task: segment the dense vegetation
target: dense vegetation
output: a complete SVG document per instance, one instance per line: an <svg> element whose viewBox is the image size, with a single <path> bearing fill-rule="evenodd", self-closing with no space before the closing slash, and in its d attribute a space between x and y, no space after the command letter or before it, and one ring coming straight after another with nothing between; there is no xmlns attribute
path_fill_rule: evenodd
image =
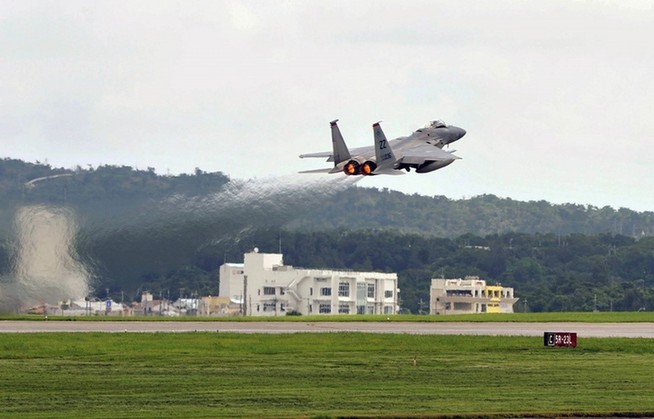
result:
<svg viewBox="0 0 654 419"><path fill-rule="evenodd" d="M156 174L154 168L149 167L145 170L140 170L127 166L104 166L83 168L78 166L73 170L51 167L47 164L31 163L5 158L0 161L0 207L5 208L21 204L38 203L74 205L84 207L104 206L108 203L116 207L131 206L138 202L148 199L161 199L174 194L183 194L189 196L204 195L218 190L229 181L228 177L219 172L215 173L206 173L198 168L193 175L161 176Z"/></svg>
<svg viewBox="0 0 654 419"><path fill-rule="evenodd" d="M321 199L319 206L304 197L277 196L277 201L250 199L231 206L224 204L234 196L224 192L234 182L221 173L206 173L199 169L192 175L158 176L151 167L146 170L109 166L74 170L54 169L47 165L0 159L0 281L11 272L13 212L20 206L38 204L73 207L82 222L77 237L78 255L94 272L96 290L109 289L114 298L130 300L146 289L163 296L218 294L217 269L225 261L241 262L243 253L257 246L264 252L277 252L281 246L287 264L311 268L336 268L398 272L403 310L418 313L427 311L430 278L473 275L514 288L521 299L516 311L654 310L654 213L569 204L556 206L545 202L520 202L488 195L465 200L409 195L387 190L351 188L339 193L338 199ZM290 200L286 207L279 202Z"/></svg>
<svg viewBox="0 0 654 419"><path fill-rule="evenodd" d="M0 334L0 417L389 417L473 417L650 416L654 413L651 344L647 339L583 339L575 350L544 348L541 337L436 336L364 333L237 334L221 333L84 333Z"/></svg>
<svg viewBox="0 0 654 419"><path fill-rule="evenodd" d="M498 283L515 288L517 296L521 299L515 311L549 311L634 310L654 308L654 238L650 237L637 240L629 237L606 234L591 236L578 234L568 235L511 233L481 237L467 235L454 239L429 237L385 231L365 231L341 233L332 231L317 233L281 233L286 264L316 268L337 268L397 272L401 291L402 307L416 313L428 310L428 291L431 278L457 278L475 274L491 283ZM236 253L249 250L256 245L262 250L276 251L279 238L277 231L260 232L242 243Z"/></svg>
<svg viewBox="0 0 654 419"><path fill-rule="evenodd" d="M432 196L410 195L386 189L380 190L369 188L351 188L340 193L337 200L330 200L290 225L302 231L322 231L334 229L391 229L420 234L443 237L455 237L467 234L483 236L510 232L568 234L577 233L590 235L608 233L638 237L654 235L654 212L637 212L624 208L616 210L608 206L600 208L590 205L568 204L555 205L544 201L523 202L491 195L484 195L456 201L443 196Z"/></svg>
<svg viewBox="0 0 654 419"><path fill-rule="evenodd" d="M636 212L626 208L598 207L576 204L553 205L545 201L522 202L489 194L462 200L453 200L443 196L408 195L396 191L354 187L338 193L338 199L325 200L290 223L289 227L298 231L323 231L337 229L387 229L440 237L456 237L466 234L481 236L511 232L567 234L578 233L590 235L608 233L637 237L654 235L654 212ZM95 209L109 205L116 208L135 206L139 202L166 198L172 195L201 196L220 191L230 180L222 173L207 173L197 168L193 175L162 176L156 174L154 168L140 170L125 166L77 167L73 170L53 168L46 164L35 164L6 158L0 161L0 210L26 203L68 204ZM63 174L70 175L30 183L34 179Z"/></svg>

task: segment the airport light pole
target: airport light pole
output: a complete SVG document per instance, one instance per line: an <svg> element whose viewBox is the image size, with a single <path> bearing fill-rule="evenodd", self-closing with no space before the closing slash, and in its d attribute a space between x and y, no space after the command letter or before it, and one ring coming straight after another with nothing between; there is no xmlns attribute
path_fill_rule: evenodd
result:
<svg viewBox="0 0 654 419"><path fill-rule="evenodd" d="M526 313L527 311L527 299L525 296L523 307L523 312Z"/></svg>

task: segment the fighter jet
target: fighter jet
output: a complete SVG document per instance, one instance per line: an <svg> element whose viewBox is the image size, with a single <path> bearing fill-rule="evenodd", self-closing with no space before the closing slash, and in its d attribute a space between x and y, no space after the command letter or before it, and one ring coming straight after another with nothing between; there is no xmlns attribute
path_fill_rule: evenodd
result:
<svg viewBox="0 0 654 419"><path fill-rule="evenodd" d="M445 167L460 158L449 151L444 151L443 147L452 143L463 137L467 133L464 129L446 124L439 120L431 121L422 128L405 137L401 137L388 141L381 127L379 122L372 125L374 136L374 145L370 146L348 149L337 124L338 120L330 121L333 148L333 152L324 152L301 154L299 158L327 158L328 162L334 162L333 168L317 169L299 172L303 173L344 173L349 176L358 175L404 174L403 170L410 171L412 167L416 173L427 173Z"/></svg>

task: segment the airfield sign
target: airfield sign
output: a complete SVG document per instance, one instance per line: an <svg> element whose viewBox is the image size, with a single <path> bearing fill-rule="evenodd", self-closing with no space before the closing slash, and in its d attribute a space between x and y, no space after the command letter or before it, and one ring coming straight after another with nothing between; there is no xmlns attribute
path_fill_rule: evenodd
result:
<svg viewBox="0 0 654 419"><path fill-rule="evenodd" d="M549 347L577 347L577 332L544 332L544 346Z"/></svg>

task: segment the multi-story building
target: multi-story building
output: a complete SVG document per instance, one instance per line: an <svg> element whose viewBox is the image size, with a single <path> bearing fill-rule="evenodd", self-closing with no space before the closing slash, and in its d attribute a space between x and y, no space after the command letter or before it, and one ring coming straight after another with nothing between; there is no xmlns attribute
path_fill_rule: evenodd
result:
<svg viewBox="0 0 654 419"><path fill-rule="evenodd" d="M312 314L394 314L399 311L398 298L397 273L360 272L294 268L283 264L283 255L260 253L256 250L245 254L243 264L227 263L220 267L220 277L219 292L220 296L230 297L231 301L240 305L242 314L254 316L274 316L294 312L305 315Z"/></svg>
<svg viewBox="0 0 654 419"><path fill-rule="evenodd" d="M518 300L514 295L514 289L497 285L487 285L486 281L474 276L468 276L463 279L432 279L430 291L430 314L459 314L482 313L513 313L513 306Z"/></svg>

